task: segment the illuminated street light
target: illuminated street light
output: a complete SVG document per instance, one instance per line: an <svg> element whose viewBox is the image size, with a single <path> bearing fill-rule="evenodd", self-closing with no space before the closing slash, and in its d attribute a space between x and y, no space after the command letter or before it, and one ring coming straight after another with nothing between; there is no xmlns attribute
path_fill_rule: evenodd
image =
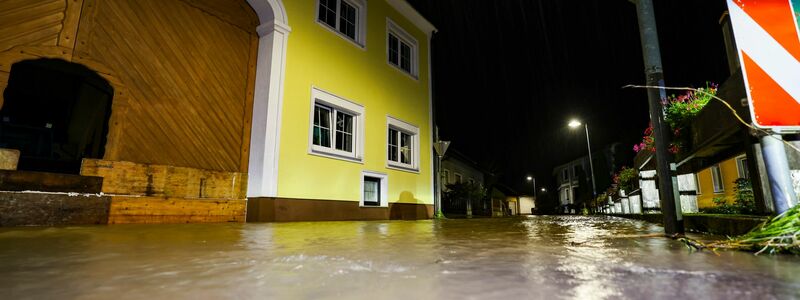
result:
<svg viewBox="0 0 800 300"><path fill-rule="evenodd" d="M588 152L590 167L591 178L592 186L593 198L596 202L597 193L596 192L594 172L593 168L592 153L590 143L588 127L588 124L582 124L580 121L573 119L568 124L569 127L575 129L583 125L585 129L586 137Z"/></svg>

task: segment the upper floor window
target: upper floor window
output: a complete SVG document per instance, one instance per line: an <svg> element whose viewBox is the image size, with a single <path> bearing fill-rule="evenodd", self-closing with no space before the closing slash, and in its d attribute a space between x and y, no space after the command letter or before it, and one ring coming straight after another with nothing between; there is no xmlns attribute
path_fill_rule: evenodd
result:
<svg viewBox="0 0 800 300"><path fill-rule="evenodd" d="M360 161L363 147L363 120L364 108L359 105L320 90L314 89L312 93L313 100L310 151L315 154L331 155L340 158Z"/></svg>
<svg viewBox="0 0 800 300"><path fill-rule="evenodd" d="M715 165L711 167L711 169L712 181L714 193L720 193L724 192L724 185L720 167L719 165Z"/></svg>
<svg viewBox="0 0 800 300"><path fill-rule="evenodd" d="M366 14L366 3L362 0L318 0L318 22L333 30L362 47L364 47Z"/></svg>
<svg viewBox="0 0 800 300"><path fill-rule="evenodd" d="M746 156L742 156L737 158L736 157L737 167L739 178L750 179L749 168L748 170L747 160Z"/></svg>
<svg viewBox="0 0 800 300"><path fill-rule="evenodd" d="M413 170L418 170L419 136L419 130L416 126L392 117L388 117L387 120L388 129L387 152L388 165L392 167L398 167Z"/></svg>
<svg viewBox="0 0 800 300"><path fill-rule="evenodd" d="M418 48L416 39L390 20L387 19L387 54L389 64L396 67L402 71L416 78L418 75Z"/></svg>

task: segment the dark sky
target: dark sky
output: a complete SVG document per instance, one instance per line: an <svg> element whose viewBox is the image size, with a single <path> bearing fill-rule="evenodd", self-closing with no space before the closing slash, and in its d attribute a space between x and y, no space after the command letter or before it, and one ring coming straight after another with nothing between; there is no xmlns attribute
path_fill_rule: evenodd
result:
<svg viewBox="0 0 800 300"><path fill-rule="evenodd" d="M593 150L617 141L631 147L639 139L649 120L645 90L621 89L623 85L644 83L644 71L635 6L626 0L408 0L439 29L433 40L434 95L441 138L452 141L453 147L501 174L501 181L518 189L525 188L525 175L531 174L542 180L551 180L552 167L587 154L584 132L569 130L566 124L573 117L588 122ZM728 75L722 32L718 20L726 9L725 0L654 0L666 82L668 86L702 86L707 81L721 83Z"/></svg>

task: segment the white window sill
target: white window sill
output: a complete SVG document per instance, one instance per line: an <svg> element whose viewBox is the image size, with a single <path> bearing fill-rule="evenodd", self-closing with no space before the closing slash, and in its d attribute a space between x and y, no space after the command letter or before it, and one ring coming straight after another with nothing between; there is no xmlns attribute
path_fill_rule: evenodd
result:
<svg viewBox="0 0 800 300"><path fill-rule="evenodd" d="M332 150L321 150L315 147L309 150L308 154L316 156L334 159L350 162L361 164L363 164L362 158L339 154Z"/></svg>
<svg viewBox="0 0 800 300"><path fill-rule="evenodd" d="M324 23L318 20L317 19L317 24L331 32L337 35L343 39L349 42L358 48L364 51L366 51L366 45L356 40L351 39L350 37L344 34Z"/></svg>
<svg viewBox="0 0 800 300"><path fill-rule="evenodd" d="M415 81L419 81L418 75L416 75L412 73L410 73L396 65L392 63L387 60L387 64L397 71L407 76Z"/></svg>
<svg viewBox="0 0 800 300"><path fill-rule="evenodd" d="M378 206L368 205L360 204L359 207L362 208L384 208L384 209L388 208L388 205L384 206Z"/></svg>
<svg viewBox="0 0 800 300"><path fill-rule="evenodd" d="M386 166L387 169L391 169L394 170L407 172L412 173L419 174L419 169L414 167L410 165L405 165L397 163L392 162L390 161Z"/></svg>

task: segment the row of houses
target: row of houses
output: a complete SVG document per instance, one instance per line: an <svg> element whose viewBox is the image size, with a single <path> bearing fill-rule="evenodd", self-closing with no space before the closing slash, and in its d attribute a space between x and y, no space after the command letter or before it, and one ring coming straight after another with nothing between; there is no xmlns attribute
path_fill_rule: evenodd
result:
<svg viewBox="0 0 800 300"><path fill-rule="evenodd" d="M731 108L748 123L750 118L746 92L731 27L727 13L720 18L721 32L725 41L730 77L719 86L717 96L727 102L710 101L691 122L689 130L690 134L687 143L675 158L675 181L681 209L685 213L693 213L714 208L719 202L731 204L734 200L737 179L745 179L751 182L755 205L755 214L769 214L773 212L772 199L759 140L749 128L739 122L730 110ZM651 152L641 150L633 161L633 166L640 172L637 187L632 191L625 191L600 204L602 210L611 213L637 213L659 211L660 205L656 181L655 160ZM583 207L591 198L576 196L575 189L585 185L587 177L579 175L574 177L561 175L567 169L583 165L584 157L553 170L559 182L560 204L563 212L574 212L576 207ZM795 195L800 193L800 153L787 146L786 152L789 162ZM788 135L783 137L796 147L800 144L797 136ZM598 181L610 179L610 174L598 173ZM604 189L611 184L597 184Z"/></svg>
<svg viewBox="0 0 800 300"><path fill-rule="evenodd" d="M431 218L434 199L434 175L430 43L436 28L403 0L236 0L226 1L196 0L39 0L0 2L0 27L5 28L0 40L0 116L0 148L18 152L17 171L4 171L5 182L19 182L16 187L5 184L0 190L31 189L63 193L63 187L49 187L44 177L85 182L100 178L96 188L82 188L81 193L102 193L110 205L108 223L225 221L274 221ZM4 202L21 195L2 194Z"/></svg>
<svg viewBox="0 0 800 300"><path fill-rule="evenodd" d="M443 191L445 195L442 206L446 216L455 217L470 217L474 216L493 217L533 214L536 208L535 197L531 194L520 193L508 186L498 181L499 175L484 167L466 155L451 147L443 158L441 170L441 179L444 186ZM464 186L483 190L483 195L471 197L467 196L460 196L446 197L450 189L464 188Z"/></svg>

